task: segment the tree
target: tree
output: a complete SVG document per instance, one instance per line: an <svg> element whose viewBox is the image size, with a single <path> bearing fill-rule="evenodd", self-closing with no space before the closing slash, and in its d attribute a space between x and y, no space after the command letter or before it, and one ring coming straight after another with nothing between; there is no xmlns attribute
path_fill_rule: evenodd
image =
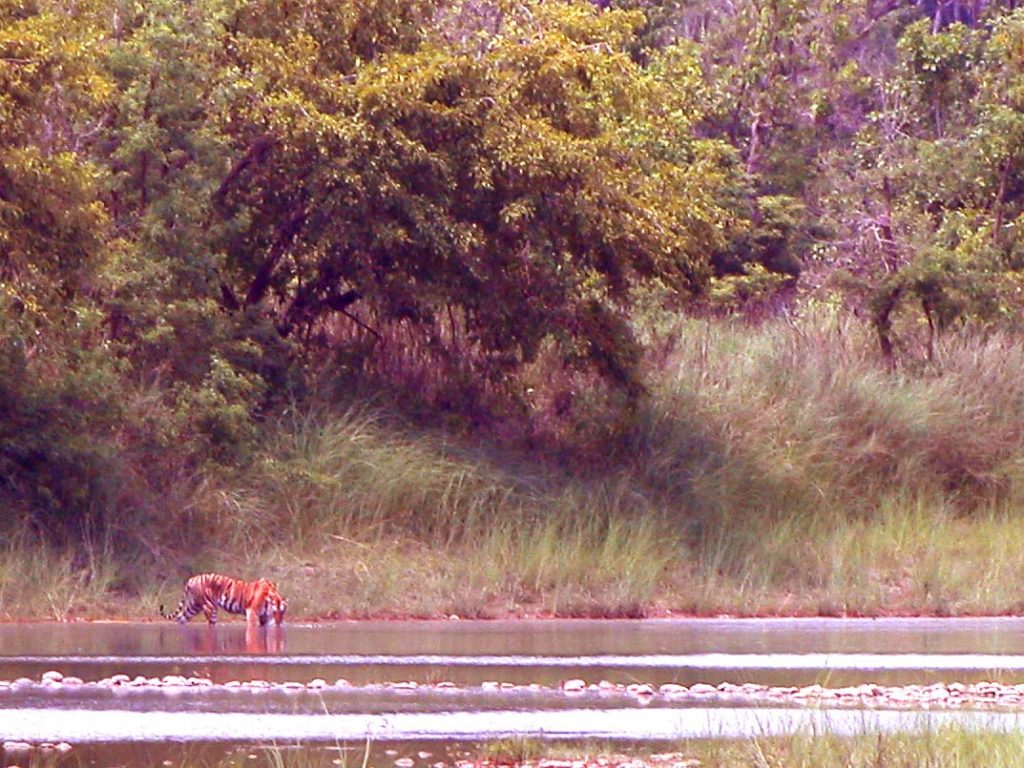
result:
<svg viewBox="0 0 1024 768"><path fill-rule="evenodd" d="M535 356L543 341L553 341L568 363L591 368L628 389L636 389L636 350L622 308L634 285L654 277L681 291L699 291L708 276L707 255L718 243L723 214L714 197L723 177L716 143L693 138L700 75L693 58L679 52L672 68L644 70L627 55L638 15L595 11L588 3L510 3L492 32L453 42L441 30L416 46L382 55L348 70L308 28L265 37L239 32L232 43L238 68L252 85L236 102L244 140L234 145L234 164L214 196L225 227L227 307L273 307L282 335L307 334L333 316L360 329L397 323L420 327L437 341L442 320L456 327L477 356L480 376L499 378Z"/></svg>
<svg viewBox="0 0 1024 768"><path fill-rule="evenodd" d="M978 31L956 24L934 32L925 20L909 26L899 43L900 59L886 81L878 83L879 108L857 138L857 153L845 156L847 182L835 185L830 208L837 213L837 230L843 234L834 253L850 248L844 262L856 272L855 286L865 291L883 354L894 364L898 335L894 324L903 307L918 306L925 330L927 354L933 356L935 334L957 323L972 322L984 325L1014 323L1019 312L1020 248L1014 224L1021 210L1019 193L1020 149L1019 56L1020 12L996 20L990 31Z"/></svg>
<svg viewBox="0 0 1024 768"><path fill-rule="evenodd" d="M0 493L13 510L27 513L37 524L57 527L78 522L100 490L113 448L107 438L119 415L111 385L117 370L105 352L102 303L111 222L103 198L106 170L89 155L108 110L113 85L101 66L100 3L83 2L67 7L63 3L42 1L0 4Z"/></svg>

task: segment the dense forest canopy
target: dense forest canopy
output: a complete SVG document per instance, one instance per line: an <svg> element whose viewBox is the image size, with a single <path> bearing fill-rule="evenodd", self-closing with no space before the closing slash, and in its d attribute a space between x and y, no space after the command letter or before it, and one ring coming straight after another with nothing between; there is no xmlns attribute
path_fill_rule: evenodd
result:
<svg viewBox="0 0 1024 768"><path fill-rule="evenodd" d="M197 465L243 463L264 419L326 382L372 381L417 392L431 407L482 423L494 415L531 422L530 394L545 385L552 414L571 419L575 395L589 387L609 410L628 411L643 395L642 307L759 317L814 301L837 302L866 318L877 334L880 365L898 366L908 338L924 338L927 354L938 333L965 324L1014 327L1019 323L1024 242L1024 11L1013 2L789 0L690 1L270 0L0 0L0 493L11 509L74 528L157 481L143 467L184 472Z"/></svg>

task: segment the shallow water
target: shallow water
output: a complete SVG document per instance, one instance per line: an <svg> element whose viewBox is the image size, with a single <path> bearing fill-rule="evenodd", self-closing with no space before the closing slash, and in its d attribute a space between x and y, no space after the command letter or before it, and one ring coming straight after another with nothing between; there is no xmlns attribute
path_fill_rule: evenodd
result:
<svg viewBox="0 0 1024 768"><path fill-rule="evenodd" d="M224 622L214 629L195 623L182 628L172 623L124 624L0 624L0 679L35 677L50 668L91 681L118 673L153 676L171 673L208 676L218 683L233 679L297 680L346 678L357 684L407 680L473 685L488 680L552 685L567 678L606 679L616 682L690 683L751 682L778 685L803 685L828 679L834 686L866 682L897 684L998 678L1010 682L1024 681L1024 619L827 619L590 621L586 620L504 621L346 622L313 625L301 624L247 634L244 624Z"/></svg>
<svg viewBox="0 0 1024 768"><path fill-rule="evenodd" d="M243 624L224 622L214 629L198 624L0 624L0 680L38 679L48 669L94 682L118 674L158 677L169 674L206 677L215 682L347 680L353 685L309 689L180 688L16 685L0 688L0 740L70 741L87 763L109 764L173 745L230 744L331 745L432 743L431 754L449 754L455 745L514 735L567 739L602 738L644 741L760 735L810 728L843 732L931 728L954 721L978 728L1020 728L1024 718L1014 712L925 712L846 710L744 705L721 699L638 698L615 690L569 697L556 687L570 678L618 683L755 683L778 685L878 683L883 685L999 679L1004 682L1024 682L1024 619L791 619L753 620L344 622L247 631ZM454 686L396 688L387 682L450 683Z"/></svg>

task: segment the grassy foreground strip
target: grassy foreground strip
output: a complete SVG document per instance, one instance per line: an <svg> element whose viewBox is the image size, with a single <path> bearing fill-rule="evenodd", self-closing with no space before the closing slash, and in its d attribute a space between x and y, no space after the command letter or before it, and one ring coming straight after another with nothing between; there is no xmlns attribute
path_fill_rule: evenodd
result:
<svg viewBox="0 0 1024 768"><path fill-rule="evenodd" d="M434 746L382 750L370 744L321 748L242 748L227 755L205 754L203 749L192 749L169 763L187 768L332 768L337 765L352 768L441 765L445 768L670 768L734 768L742 765L757 768L976 768L1001 768L1021 765L1024 760L1024 735L1017 733L981 733L955 728L920 734L876 734L848 737L814 734L734 740L699 740L650 748L601 743L559 745L532 739L511 739L446 754L447 749ZM53 761L40 760L36 765L54 765Z"/></svg>
<svg viewBox="0 0 1024 768"><path fill-rule="evenodd" d="M828 316L762 326L670 320L653 322L647 399L612 438L599 421L569 433L590 463L555 454L482 444L458 431L411 425L379 402L366 399L293 409L267 426L259 451L245 467L171 476L160 498L133 500L145 514L106 510L106 534L47 544L28 523L0 540L0 620L152 617L158 604L175 604L185 575L208 570L274 578L290 601L290 618L394 616L640 616L674 612L694 614L954 615L1018 613L1024 605L1024 375L1024 347L1000 335L944 337L929 363L891 371L879 365L870 333L856 323Z"/></svg>
<svg viewBox="0 0 1024 768"><path fill-rule="evenodd" d="M1017 733L981 733L955 728L920 734L877 734L848 737L814 734L735 740L700 740L672 746L657 752L623 752L615 745L561 748L554 753L543 744L526 744L517 750L516 744L493 745L483 761L473 764L477 766L517 765L532 768L679 768L752 766L758 768L919 768L957 768L1019 766L1024 760L1024 735Z"/></svg>

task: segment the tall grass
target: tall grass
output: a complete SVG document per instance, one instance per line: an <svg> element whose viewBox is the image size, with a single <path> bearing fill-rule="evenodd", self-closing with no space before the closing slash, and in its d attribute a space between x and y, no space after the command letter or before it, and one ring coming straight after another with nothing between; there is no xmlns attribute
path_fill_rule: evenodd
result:
<svg viewBox="0 0 1024 768"><path fill-rule="evenodd" d="M869 330L850 318L820 315L756 325L672 319L649 339L649 395L634 415L603 475L574 470L542 456L482 449L463 436L413 427L366 403L297 407L267 426L255 460L240 470L203 473L164 485L173 504L144 499L156 523L137 532L155 565L126 565L120 551L102 552L89 564L25 540L12 542L0 576L0 609L7 612L20 585L49 574L54 581L51 615L61 616L89 590L119 588L148 602L192 571L213 569L274 576L289 586L293 614L492 615L512 610L599 615L639 615L664 608L705 613L970 613L1018 611L1024 604L1024 536L1021 521L1024 455L1024 349L1010 337L965 333L940 340L932 358L890 369L878 360Z"/></svg>
<svg viewBox="0 0 1024 768"><path fill-rule="evenodd" d="M879 363L866 329L847 320L815 318L797 323L773 323L757 328L731 323L684 323L672 331L673 343L652 377L655 394L638 427L638 464L644 483L678 501L680 524L690 528L697 547L729 569L754 548L761 550L765 526L827 529L855 518L883 518L892 505L928 506L940 521L946 513L981 514L996 509L1008 514L1019 510L1024 449L1024 348L1005 337L965 335L944 340L933 363L891 372Z"/></svg>
<svg viewBox="0 0 1024 768"><path fill-rule="evenodd" d="M985 732L953 726L917 733L867 733L851 736L806 732L786 736L739 739L705 739L659 745L656 752L648 745L627 746L621 743L563 743L541 742L529 737L503 740L481 746L481 757L491 764L531 766L546 760L579 761L586 765L671 767L676 766L702 766L708 768L732 768L736 766L753 766L757 768L941 768L1007 767L1021 765L1024 760L1024 736L1017 732Z"/></svg>
<svg viewBox="0 0 1024 768"><path fill-rule="evenodd" d="M80 615L91 616L105 612L115 600L117 585L117 562L108 548L87 548L84 559L64 550L55 548L33 536L27 529L15 532L0 548L0 620L27 618L64 621Z"/></svg>
<svg viewBox="0 0 1024 768"><path fill-rule="evenodd" d="M411 436L384 422L381 413L356 407L341 413L294 413L277 425L259 460L241 479L241 486L235 490L214 489L215 502L222 512L220 523L258 549L266 544L259 538L265 529L279 530L300 547L337 532L373 540L400 533L434 544L445 544L482 529L492 520L519 516L530 503L531 490L521 481L471 455L461 455L438 438L427 434Z"/></svg>
<svg viewBox="0 0 1024 768"><path fill-rule="evenodd" d="M933 768L972 768L977 765L992 768L1019 766L1024 758L1024 738L1018 733L976 732L961 727L951 727L921 734L881 734L844 737L827 734L809 734L737 741L707 741L694 748L701 765L710 766L753 765L768 768L861 768L919 768L924 765Z"/></svg>

